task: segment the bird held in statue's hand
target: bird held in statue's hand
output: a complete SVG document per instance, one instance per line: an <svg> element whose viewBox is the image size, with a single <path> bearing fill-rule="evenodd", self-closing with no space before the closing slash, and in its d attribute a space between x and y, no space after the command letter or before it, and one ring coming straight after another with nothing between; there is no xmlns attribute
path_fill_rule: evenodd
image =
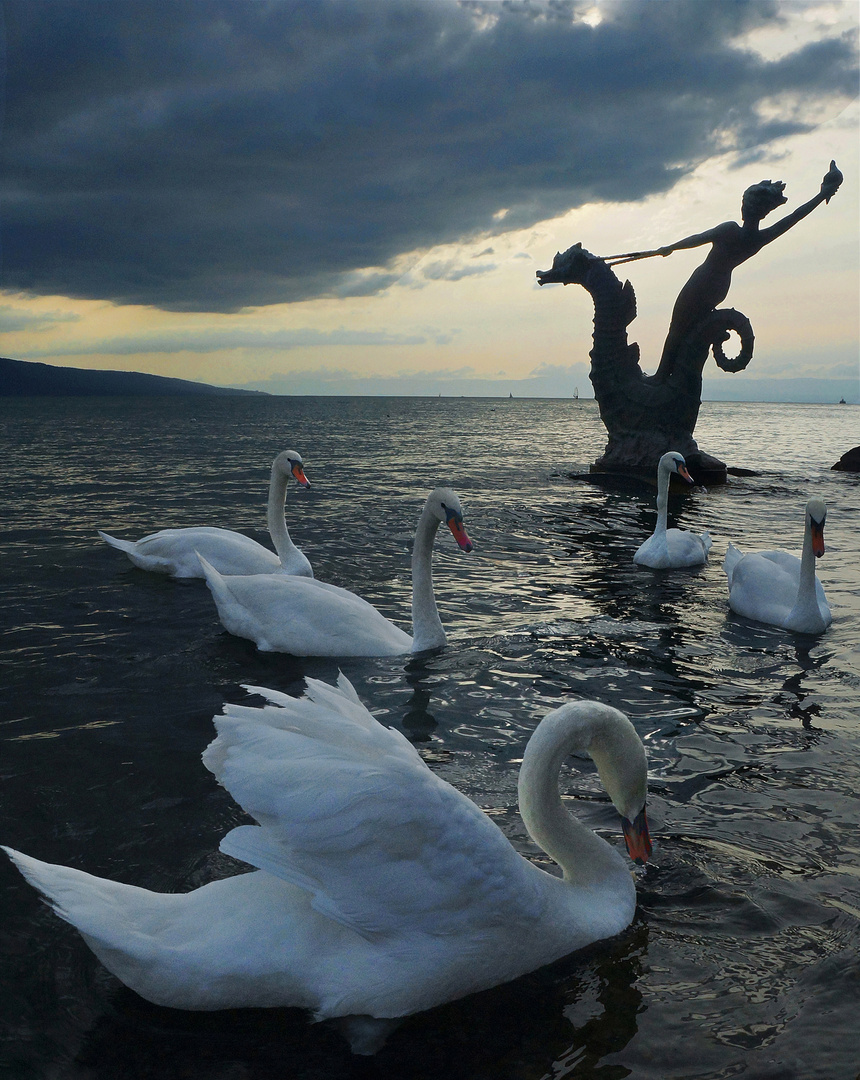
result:
<svg viewBox="0 0 860 1080"><path fill-rule="evenodd" d="M831 160L829 172L823 178L821 186L821 193L825 195L825 202L829 203L831 197L837 191L843 180L843 175L836 165L835 160Z"/></svg>

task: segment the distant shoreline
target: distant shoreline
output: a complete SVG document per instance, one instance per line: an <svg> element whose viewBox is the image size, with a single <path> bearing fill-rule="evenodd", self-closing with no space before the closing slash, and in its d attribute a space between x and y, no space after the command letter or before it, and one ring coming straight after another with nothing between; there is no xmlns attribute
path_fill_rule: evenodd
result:
<svg viewBox="0 0 860 1080"><path fill-rule="evenodd" d="M586 392L576 397L573 390L567 393L554 386L542 393L516 384L499 380L498 389L476 392L476 380L459 392L451 386L405 393L384 388L359 390L347 380L344 390L310 390L300 383L289 393L263 389L221 387L195 381L136 372L108 371L55 366L39 362L0 358L0 398L27 397L177 397L232 396L267 398L420 398L454 400L458 398L503 401L569 400L583 403L594 402L594 397ZM726 397L706 379L703 386L702 404L804 404L837 405L841 394L847 405L857 405L857 388L844 379L833 386L834 396L827 399L809 396L807 384L819 383L809 379L785 380L777 385L757 386L755 380L747 380L750 396Z"/></svg>
<svg viewBox="0 0 860 1080"><path fill-rule="evenodd" d="M134 372L106 371L54 366L43 363L0 358L0 397L42 396L46 397L93 396L243 396L269 397L264 391L227 388L181 379Z"/></svg>

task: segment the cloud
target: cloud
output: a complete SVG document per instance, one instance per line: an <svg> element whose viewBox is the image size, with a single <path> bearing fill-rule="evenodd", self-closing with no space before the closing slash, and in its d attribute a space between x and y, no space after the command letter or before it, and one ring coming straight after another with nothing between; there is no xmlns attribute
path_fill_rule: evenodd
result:
<svg viewBox="0 0 860 1080"><path fill-rule="evenodd" d="M73 313L55 312L34 312L17 309L9 305L0 305L0 333L14 333L22 331L35 332L53 329L60 324L78 321L80 317Z"/></svg>
<svg viewBox="0 0 860 1080"><path fill-rule="evenodd" d="M496 264L486 264L479 266L463 266L456 260L437 260L424 266L421 271L424 278L434 281L442 280L452 282L458 281L466 277L486 274L496 269Z"/></svg>
<svg viewBox="0 0 860 1080"><path fill-rule="evenodd" d="M666 0L660 3L534 0L512 3L327 0L251 3L242 0L4 0L7 62L2 195L3 287L9 290L150 305L168 310L222 312L325 296L371 295L397 282L396 259L437 245L526 227L591 201L634 201L669 188L703 161L720 154L754 155L769 141L809 129L857 94L857 40L824 28L817 40L771 60L744 44L744 34L784 24L790 7L776 1Z"/></svg>
<svg viewBox="0 0 860 1080"><path fill-rule="evenodd" d="M45 357L78 356L196 353L202 354L239 349L281 351L312 347L356 346L363 347L415 346L425 344L429 338L424 335L393 334L385 331L365 331L342 328L332 331L322 331L310 328L263 330L239 325L230 327L214 327L198 330L182 330L132 334L87 341L71 341L41 349L18 350L19 358L32 360Z"/></svg>

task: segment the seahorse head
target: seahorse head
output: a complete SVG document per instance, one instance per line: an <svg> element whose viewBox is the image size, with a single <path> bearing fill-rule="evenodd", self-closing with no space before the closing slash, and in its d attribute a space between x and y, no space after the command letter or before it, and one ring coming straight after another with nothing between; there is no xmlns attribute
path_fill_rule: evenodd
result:
<svg viewBox="0 0 860 1080"><path fill-rule="evenodd" d="M589 271L597 258L582 247L581 243L577 243L565 251L557 253L553 261L552 267L546 271L537 271L536 275L539 286L548 283L577 284L584 285Z"/></svg>

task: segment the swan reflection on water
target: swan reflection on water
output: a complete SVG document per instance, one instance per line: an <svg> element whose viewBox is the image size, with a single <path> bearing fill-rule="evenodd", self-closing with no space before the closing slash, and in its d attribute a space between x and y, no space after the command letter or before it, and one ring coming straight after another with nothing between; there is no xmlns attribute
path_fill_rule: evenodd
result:
<svg viewBox="0 0 860 1080"><path fill-rule="evenodd" d="M497 1068L501 1076L512 1059L542 1061L559 1076L575 1064L584 1074L610 1054L620 1054L637 1033L643 998L638 986L648 946L648 926L638 919L624 934L508 983L405 1019L368 1066L374 1080L474 1080ZM123 986L111 988L103 1014L85 1035L75 1060L101 1077L130 1077L138 1075L142 1061L165 1076L198 1075L202 1068L211 1068L214 1077L226 1061L259 1080L284 1080L285 1061L294 1075L355 1077L357 1062L336 1027L330 1023L310 1025L306 1014L298 1010L229 1010L216 1013L198 1013L166 1009L147 1002Z"/></svg>

